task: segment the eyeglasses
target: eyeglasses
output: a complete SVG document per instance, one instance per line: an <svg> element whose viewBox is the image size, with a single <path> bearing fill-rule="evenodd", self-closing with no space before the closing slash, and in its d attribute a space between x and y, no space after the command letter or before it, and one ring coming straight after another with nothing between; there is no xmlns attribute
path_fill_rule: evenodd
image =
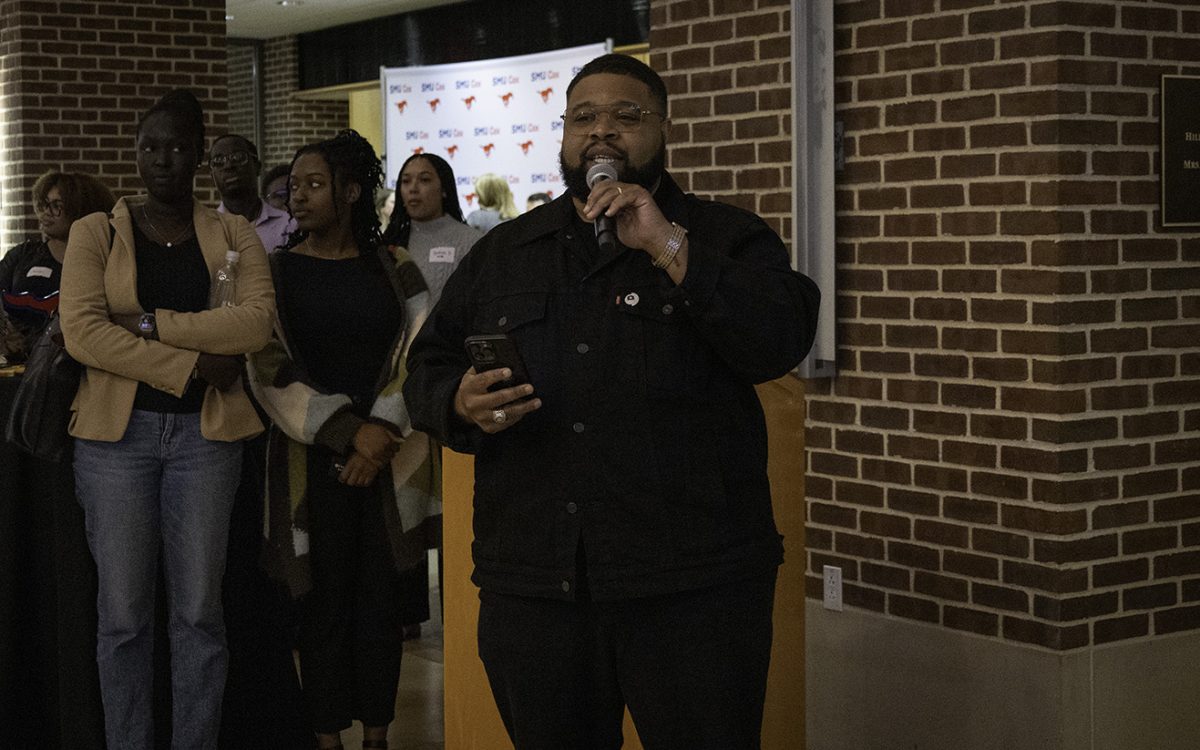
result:
<svg viewBox="0 0 1200 750"><path fill-rule="evenodd" d="M607 115L612 120L617 131L622 132L633 132L638 130L646 116L653 115L665 119L666 114L644 110L636 105L622 105L613 107L591 108L582 108L563 114L561 117L568 132L581 135L591 132L601 114Z"/></svg>
<svg viewBox="0 0 1200 750"><path fill-rule="evenodd" d="M286 188L282 188L269 193L264 198L277 200L286 202L289 195L289 190Z"/></svg>
<svg viewBox="0 0 1200 750"><path fill-rule="evenodd" d="M64 202L61 200L54 200L50 201L42 200L38 200L35 204L35 209L38 214L47 213L53 217L58 217L62 215L64 211Z"/></svg>
<svg viewBox="0 0 1200 750"><path fill-rule="evenodd" d="M250 160L251 156L248 152L242 151L234 151L228 154L221 154L211 155L209 161L210 166L214 168L223 168L227 163L237 167L245 166Z"/></svg>

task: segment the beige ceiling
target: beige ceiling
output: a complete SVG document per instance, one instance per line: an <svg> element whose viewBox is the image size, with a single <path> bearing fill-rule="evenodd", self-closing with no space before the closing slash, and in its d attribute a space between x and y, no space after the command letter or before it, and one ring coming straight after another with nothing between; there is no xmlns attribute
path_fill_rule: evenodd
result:
<svg viewBox="0 0 1200 750"><path fill-rule="evenodd" d="M227 32L229 37L263 39L314 31L334 26L459 2L463 0L285 0L286 5L280 0L226 0Z"/></svg>

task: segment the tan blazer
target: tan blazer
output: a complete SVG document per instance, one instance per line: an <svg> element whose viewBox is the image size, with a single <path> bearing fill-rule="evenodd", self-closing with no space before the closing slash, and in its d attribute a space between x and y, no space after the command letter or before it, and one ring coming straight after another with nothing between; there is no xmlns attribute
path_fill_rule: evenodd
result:
<svg viewBox="0 0 1200 750"><path fill-rule="evenodd" d="M145 203L145 195L118 200L110 217L99 212L76 221L71 228L61 281L60 312L66 349L86 367L72 409L71 436L110 442L120 441L127 427L139 380L178 397L185 391L200 352L231 355L256 352L269 341L275 309L274 293L265 251L252 226L241 216L220 213L195 201L193 217L196 234L211 276L224 264L227 248L239 251L237 306L192 313L156 309L159 341L143 339L109 320L111 315L142 313L136 290L136 260L131 212ZM258 434L264 429L240 382L224 392L208 386L201 411L201 433L210 440L235 441ZM115 229L110 250L110 226Z"/></svg>

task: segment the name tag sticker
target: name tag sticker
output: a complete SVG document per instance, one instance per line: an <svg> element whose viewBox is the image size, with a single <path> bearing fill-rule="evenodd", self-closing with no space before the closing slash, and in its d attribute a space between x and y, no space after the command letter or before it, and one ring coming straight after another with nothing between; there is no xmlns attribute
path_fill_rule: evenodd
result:
<svg viewBox="0 0 1200 750"><path fill-rule="evenodd" d="M27 272L27 277L39 277L48 278L52 277L53 271L49 267L37 266L32 266Z"/></svg>
<svg viewBox="0 0 1200 750"><path fill-rule="evenodd" d="M453 263L455 259L455 248L451 246L435 247L430 249L429 261L437 263Z"/></svg>

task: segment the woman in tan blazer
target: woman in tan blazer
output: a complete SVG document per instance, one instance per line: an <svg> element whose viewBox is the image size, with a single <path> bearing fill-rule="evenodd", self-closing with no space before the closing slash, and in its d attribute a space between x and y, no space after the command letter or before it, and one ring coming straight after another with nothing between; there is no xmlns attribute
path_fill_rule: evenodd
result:
<svg viewBox="0 0 1200 750"><path fill-rule="evenodd" d="M91 214L72 227L62 278L60 309L68 352L86 366L73 407L70 431L75 438L76 492L85 511L89 545L98 567L98 657L109 747L152 748L151 684L155 581L160 552L166 576L171 647L174 748L215 748L227 664L221 594L230 513L240 474L242 440L264 429L242 386L242 355L259 350L270 337L275 302L264 248L245 219L206 208L193 198L194 175L204 155L203 111L191 93L177 90L161 98L139 121L136 164L147 194L119 200L111 216ZM229 250L238 253L235 306L208 309L210 283Z"/></svg>

